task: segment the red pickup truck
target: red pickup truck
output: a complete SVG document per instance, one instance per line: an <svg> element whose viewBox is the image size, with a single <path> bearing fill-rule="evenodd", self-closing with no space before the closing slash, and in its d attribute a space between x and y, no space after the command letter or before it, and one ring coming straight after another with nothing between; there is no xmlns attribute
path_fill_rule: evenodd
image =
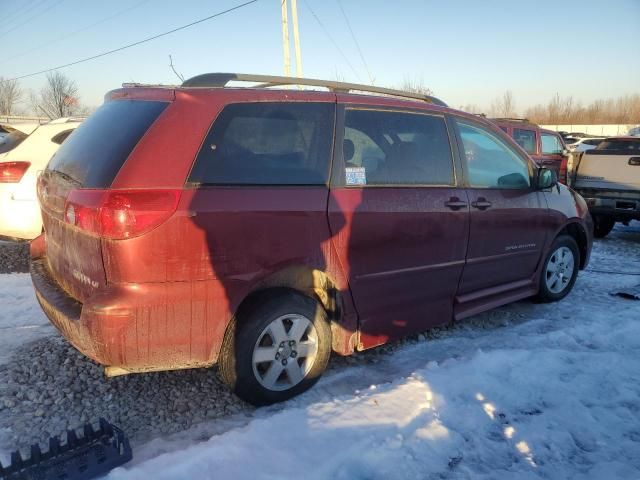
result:
<svg viewBox="0 0 640 480"><path fill-rule="evenodd" d="M568 152L560 134L550 130L543 129L526 119L504 118L495 118L490 120L492 120L533 158L539 166L543 166L555 171L560 182L566 184L567 176L567 170Z"/></svg>

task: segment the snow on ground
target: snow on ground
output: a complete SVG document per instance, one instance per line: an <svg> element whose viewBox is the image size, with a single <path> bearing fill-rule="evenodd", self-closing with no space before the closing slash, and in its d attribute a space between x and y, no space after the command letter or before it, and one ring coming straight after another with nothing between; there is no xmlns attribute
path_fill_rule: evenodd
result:
<svg viewBox="0 0 640 480"><path fill-rule="evenodd" d="M55 329L51 325L37 303L29 274L1 274L0 280L0 364L7 362L15 349L23 344L54 333Z"/></svg>
<svg viewBox="0 0 640 480"><path fill-rule="evenodd" d="M230 417L134 447L134 462L111 473L110 479L184 478L247 479L275 478L342 479L484 478L621 479L640 478L640 302L613 297L608 293L640 284L640 275L607 274L593 271L640 273L640 230L637 222L630 227L618 227L609 237L595 244L589 271L581 272L572 294L560 303L542 305L524 301L478 315L444 332L439 339L405 345L389 355L372 355L370 362L332 369L311 391L289 402ZM28 276L0 274L0 328L15 322L12 334L26 324L45 323L29 293ZM6 290L9 286L23 296L21 301L12 301ZM1 334L0 353L6 351L7 335Z"/></svg>

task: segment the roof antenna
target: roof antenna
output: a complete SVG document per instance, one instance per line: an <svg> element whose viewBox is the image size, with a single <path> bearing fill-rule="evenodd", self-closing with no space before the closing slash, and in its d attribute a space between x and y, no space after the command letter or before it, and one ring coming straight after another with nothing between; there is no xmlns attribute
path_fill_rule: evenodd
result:
<svg viewBox="0 0 640 480"><path fill-rule="evenodd" d="M178 72L176 70L173 63L171 54L169 54L170 63L169 65L172 70L177 77L178 77L182 84L183 81L184 83L184 76Z"/></svg>

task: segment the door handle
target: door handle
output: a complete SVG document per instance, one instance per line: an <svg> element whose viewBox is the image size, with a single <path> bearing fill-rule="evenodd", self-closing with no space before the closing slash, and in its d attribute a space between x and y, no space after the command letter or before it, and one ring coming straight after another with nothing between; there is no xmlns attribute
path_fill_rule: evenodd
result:
<svg viewBox="0 0 640 480"><path fill-rule="evenodd" d="M628 162L629 165L634 166L640 166L640 157L631 157Z"/></svg>
<svg viewBox="0 0 640 480"><path fill-rule="evenodd" d="M444 205L452 210L456 211L462 208L468 207L467 206L467 202L462 201L457 197L451 197L449 200L444 203Z"/></svg>
<svg viewBox="0 0 640 480"><path fill-rule="evenodd" d="M483 197L479 197L477 200L471 203L471 206L480 210L484 210L492 206L492 203L488 201Z"/></svg>

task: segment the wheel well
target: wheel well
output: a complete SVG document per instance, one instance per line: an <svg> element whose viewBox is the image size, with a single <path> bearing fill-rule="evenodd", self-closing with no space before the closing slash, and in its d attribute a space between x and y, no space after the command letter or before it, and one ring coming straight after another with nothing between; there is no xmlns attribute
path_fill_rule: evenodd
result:
<svg viewBox="0 0 640 480"><path fill-rule="evenodd" d="M255 297L263 295L265 290L280 289L289 289L297 291L318 301L324 308L332 321L336 321L340 319L341 313L341 304L339 291L334 282L330 279L326 273L320 270L312 268L300 266L289 267L273 274L255 285L247 296L241 303L241 305L248 301L250 302L255 301Z"/></svg>
<svg viewBox="0 0 640 480"><path fill-rule="evenodd" d="M559 232L558 236L563 234L571 236L575 240L578 245L580 254L580 269L584 269L587 256L587 252L588 244L587 235L583 227L577 223L571 223L566 226Z"/></svg>
<svg viewBox="0 0 640 480"><path fill-rule="evenodd" d="M242 311L252 308L261 302L267 296L279 295L287 291L294 291L317 300L325 310L331 323L333 350L342 354L353 352L357 341L354 335L345 335L340 323L343 311L341 294L335 284L326 273L320 270L306 267L289 267L268 277L257 284L246 296L235 309L234 319L239 317ZM225 334L225 343L236 320L232 320L227 327Z"/></svg>

